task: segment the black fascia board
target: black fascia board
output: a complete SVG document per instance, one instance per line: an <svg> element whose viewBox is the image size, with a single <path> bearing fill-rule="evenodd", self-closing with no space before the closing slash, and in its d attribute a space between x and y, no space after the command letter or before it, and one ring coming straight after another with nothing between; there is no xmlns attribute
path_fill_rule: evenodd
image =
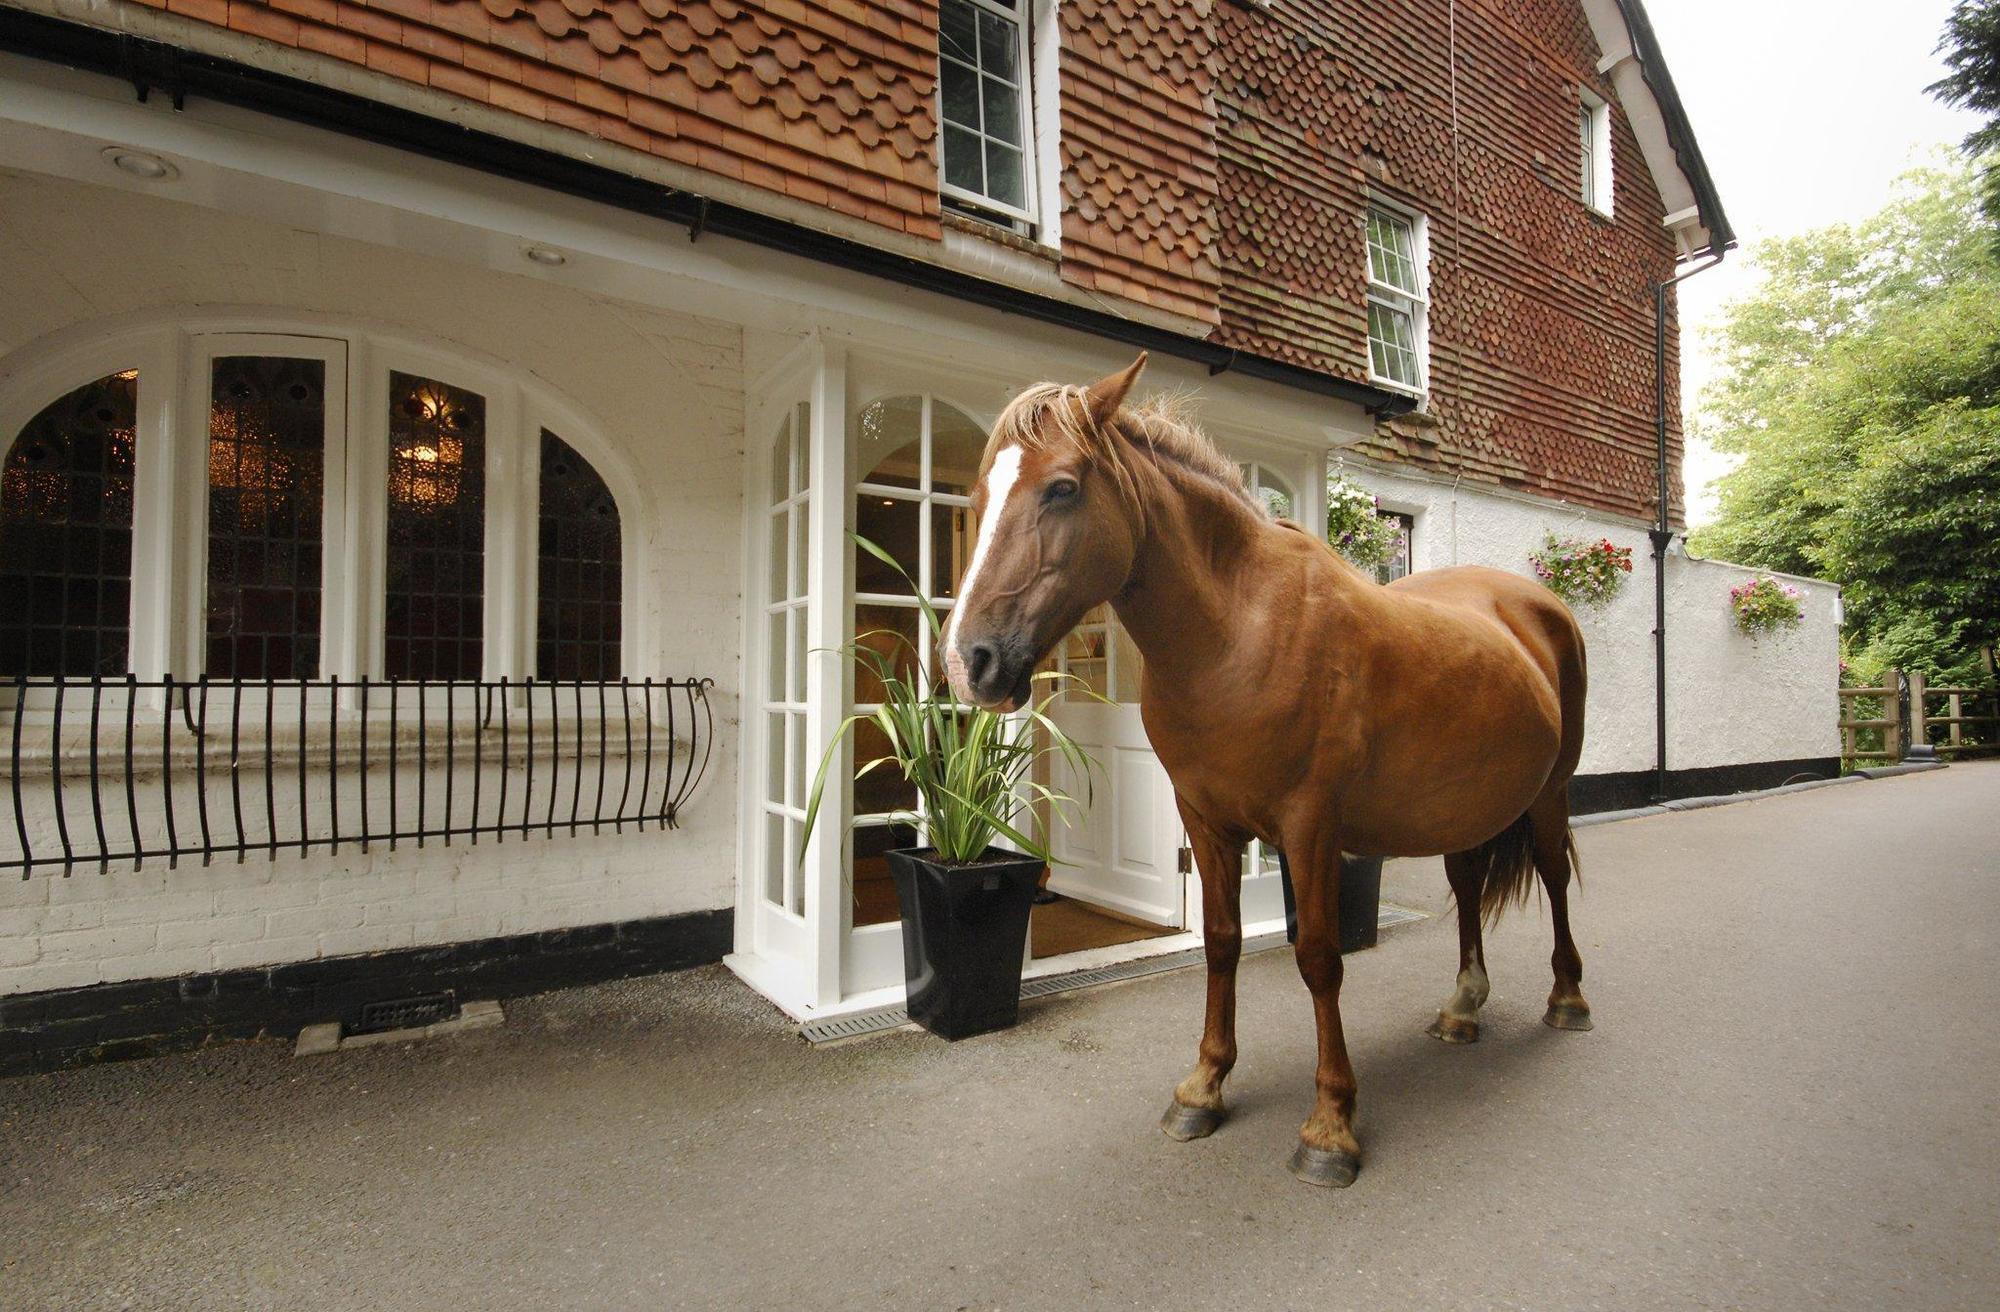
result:
<svg viewBox="0 0 2000 1312"><path fill-rule="evenodd" d="M1718 253L1735 248L1738 243L1665 60L1655 32L1641 0L1618 0L1644 77L1655 98L1678 163L1695 195L1697 208L1710 239L1709 251Z"/></svg>
<svg viewBox="0 0 2000 1312"><path fill-rule="evenodd" d="M155 41L0 6L0 49L128 81L142 100L155 90L167 94L178 109L191 94L689 227L690 237L711 233L1202 365L1212 373L1233 372L1356 404L1378 418L1394 417L1414 409L1416 398L1280 361L956 271L534 146L242 63Z"/></svg>

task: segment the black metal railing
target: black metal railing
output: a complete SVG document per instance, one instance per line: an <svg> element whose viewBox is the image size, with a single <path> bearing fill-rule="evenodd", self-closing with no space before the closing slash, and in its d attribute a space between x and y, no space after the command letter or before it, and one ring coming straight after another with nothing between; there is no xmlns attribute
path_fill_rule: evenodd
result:
<svg viewBox="0 0 2000 1312"><path fill-rule="evenodd" d="M708 680L539 681L201 680L16 677L0 686L13 700L0 719L8 750L11 827L0 823L0 871L94 866L101 871L124 862L275 858L282 853L467 841L674 827L707 768L714 733Z"/></svg>

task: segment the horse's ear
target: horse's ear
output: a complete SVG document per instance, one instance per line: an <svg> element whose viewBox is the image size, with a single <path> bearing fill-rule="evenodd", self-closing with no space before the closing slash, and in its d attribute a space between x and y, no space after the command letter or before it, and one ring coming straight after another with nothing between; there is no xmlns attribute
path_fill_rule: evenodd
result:
<svg viewBox="0 0 2000 1312"><path fill-rule="evenodd" d="M1132 364L1123 371L1103 378L1089 387L1086 393L1086 403L1090 417L1095 424L1105 427L1113 419L1147 363L1148 355L1142 350Z"/></svg>

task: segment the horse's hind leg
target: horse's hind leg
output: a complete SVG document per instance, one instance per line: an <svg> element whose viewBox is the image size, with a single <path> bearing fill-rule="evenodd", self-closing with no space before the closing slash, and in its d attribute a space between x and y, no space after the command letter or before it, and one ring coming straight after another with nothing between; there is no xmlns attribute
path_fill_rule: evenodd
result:
<svg viewBox="0 0 2000 1312"><path fill-rule="evenodd" d="M1490 987L1484 965L1481 923L1481 899L1483 873L1472 852L1448 853L1443 860L1456 905L1460 944L1459 967L1454 992L1426 1032L1448 1043L1467 1044L1476 1041L1479 1033L1478 1014L1488 996Z"/></svg>
<svg viewBox="0 0 2000 1312"><path fill-rule="evenodd" d="M1538 800L1530 812L1534 863L1548 897L1554 936L1552 963L1554 982L1544 1023L1555 1029L1586 1031L1594 1028L1589 1006L1580 988L1582 962L1571 933L1567 904L1567 892L1572 872L1573 837L1570 829L1566 791L1555 788Z"/></svg>
<svg viewBox="0 0 2000 1312"><path fill-rule="evenodd" d="M1165 1134L1184 1142L1212 1134L1225 1117L1221 1086L1236 1062L1235 1003L1237 969L1241 953L1240 890L1243 848L1214 835L1182 809L1196 855L1203 896L1204 939L1208 971L1204 1028L1196 1066L1178 1087L1160 1122Z"/></svg>

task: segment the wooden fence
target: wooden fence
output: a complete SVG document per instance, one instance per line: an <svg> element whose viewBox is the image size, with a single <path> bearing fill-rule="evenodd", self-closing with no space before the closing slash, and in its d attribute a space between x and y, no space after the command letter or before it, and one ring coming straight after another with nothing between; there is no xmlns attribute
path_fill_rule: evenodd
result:
<svg viewBox="0 0 2000 1312"><path fill-rule="evenodd" d="M1907 741L1904 729L1903 681L1899 670L1885 671L1881 686L1839 687L1842 758L1848 761L1898 761L1904 758Z"/></svg>
<svg viewBox="0 0 2000 1312"><path fill-rule="evenodd" d="M1878 686L1839 688L1842 755L1848 761L1900 761L1914 754L1953 757L2000 752L2000 689L1928 686L1922 674L1888 670ZM1983 706L1988 713L1976 713Z"/></svg>
<svg viewBox="0 0 2000 1312"><path fill-rule="evenodd" d="M1939 754L1957 756L2000 752L2000 691L1970 687L1929 687L1920 673L1912 673L1907 680L1913 741L1931 744ZM1931 715L1932 706L1939 706L1944 714ZM1982 705L1987 714L1971 713Z"/></svg>

